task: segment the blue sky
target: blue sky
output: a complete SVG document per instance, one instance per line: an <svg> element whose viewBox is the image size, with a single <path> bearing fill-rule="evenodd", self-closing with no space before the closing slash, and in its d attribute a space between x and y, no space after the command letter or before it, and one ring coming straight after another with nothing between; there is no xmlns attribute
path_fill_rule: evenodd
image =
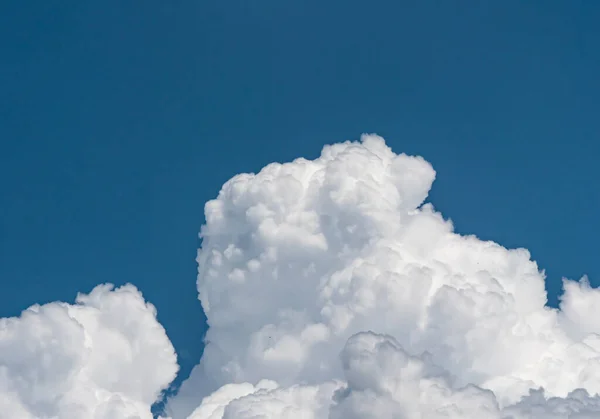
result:
<svg viewBox="0 0 600 419"><path fill-rule="evenodd" d="M317 156L323 144L358 138L363 131L382 134L394 151L423 155L439 173L429 200L464 233L472 233L508 246L526 246L547 274L551 302L555 302L562 275L576 278L587 272L593 285L600 283L596 243L600 197L596 159L600 152L600 80L600 4L578 1L435 2L431 1L187 1L167 2L150 0L144 3L118 2L5 2L0 9L0 232L0 316L16 315L28 305L56 300L72 301L77 291L90 291L98 282L134 283L154 305L178 352L184 376L197 361L202 348L203 316L195 291L197 234L203 221L203 206L229 177L241 172L256 171L269 162Z"/></svg>

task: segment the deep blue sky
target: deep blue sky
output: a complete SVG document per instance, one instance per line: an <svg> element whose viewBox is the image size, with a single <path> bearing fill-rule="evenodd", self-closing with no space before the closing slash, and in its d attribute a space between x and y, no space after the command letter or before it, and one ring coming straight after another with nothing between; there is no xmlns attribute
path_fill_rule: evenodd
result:
<svg viewBox="0 0 600 419"><path fill-rule="evenodd" d="M430 199L460 230L510 246L526 246L548 274L551 298L554 302L562 275L576 278L588 272L594 285L600 282L598 251L600 193L597 160L600 153L600 3L592 1L397 1L314 0L114 1L37 1L1 2L0 21L0 316L15 315L34 302L72 301L76 293L103 282L134 282L158 309L159 317L178 351L185 375L201 352L202 312L195 292L197 233L203 221L203 202L215 197L222 183L240 171L256 171L269 162L317 156L323 144L357 138L363 132L378 132L397 151L422 154L439 173Z"/></svg>

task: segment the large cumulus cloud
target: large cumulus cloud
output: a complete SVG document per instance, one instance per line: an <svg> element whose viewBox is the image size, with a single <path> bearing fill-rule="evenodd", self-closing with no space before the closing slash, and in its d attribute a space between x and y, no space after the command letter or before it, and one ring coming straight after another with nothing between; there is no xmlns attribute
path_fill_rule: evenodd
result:
<svg viewBox="0 0 600 419"><path fill-rule="evenodd" d="M579 387L592 394L600 391L598 368L600 321L593 314L600 296L584 282L566 282L561 311L546 307L544 276L526 249L507 249L497 244L453 233L453 225L429 204L423 205L437 173L425 159L394 153L380 137L365 135L358 144L349 142L325 147L319 159L269 165L257 174L241 174L226 183L216 199L206 204L206 225L202 228L203 245L199 252L198 291L210 327L203 359L170 405L173 417L184 417L201 399L222 386L236 384L252 385L266 379L277 383L277 389L260 389L223 403L222 414L201 417L277 418L274 406L289 406L289 417L341 418L502 417L535 417L542 408L546 415L586 412L598 403Z"/></svg>
<svg viewBox="0 0 600 419"><path fill-rule="evenodd" d="M198 254L198 292L209 323L203 359L167 406L166 414L175 419L409 419L440 418L543 419L600 417L600 321L600 291L591 287L585 277L580 281L565 280L560 309L547 308L544 276L526 249L506 249L501 245L454 233L452 223L425 201L437 173L423 158L394 153L379 136L366 135L360 141L325 146L319 159L269 165L257 174L235 175L205 207L206 223L202 229L203 244ZM176 369L174 352L150 308L133 287L115 291L101 287L75 305L54 304L30 309L17 319L2 320L0 356L9 360L0 366L0 409L30 418L47 411L58 417L149 417L149 406L171 380ZM67 416L74 405L83 413ZM123 304L107 303L122 298Z"/></svg>

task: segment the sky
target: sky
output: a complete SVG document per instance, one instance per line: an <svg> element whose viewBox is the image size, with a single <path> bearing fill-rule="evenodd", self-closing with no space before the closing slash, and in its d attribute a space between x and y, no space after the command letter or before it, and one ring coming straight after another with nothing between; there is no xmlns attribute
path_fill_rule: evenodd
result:
<svg viewBox="0 0 600 419"><path fill-rule="evenodd" d="M287 162L298 157L317 158L325 144L358 139L362 133L378 133L395 152L423 156L438 173L428 199L455 224L456 231L512 247L525 247L546 273L550 302L555 304L563 276L575 279L587 273L593 286L600 284L596 245L600 194L595 187L599 136L600 58L600 7L593 2L533 1L529 2L337 1L194 1L161 2L150 0L141 5L121 2L65 2L51 6L41 1L7 3L0 6L0 276L0 317L15 316L32 304L58 300L72 302L78 292L88 293L99 283L135 284L157 308L158 318L178 354L181 380L199 362L206 325L196 290L198 233L204 220L204 203L215 198L226 180L239 173L256 172L271 162Z"/></svg>

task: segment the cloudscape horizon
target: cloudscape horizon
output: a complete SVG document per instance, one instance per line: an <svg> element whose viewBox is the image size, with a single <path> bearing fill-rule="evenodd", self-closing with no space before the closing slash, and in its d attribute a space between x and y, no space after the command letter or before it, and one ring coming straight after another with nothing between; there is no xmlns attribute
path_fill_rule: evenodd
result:
<svg viewBox="0 0 600 419"><path fill-rule="evenodd" d="M600 316L600 290L590 286L586 276L577 281L564 279L559 308L548 307L544 273L525 248L508 249L499 244L455 232L453 223L426 200L437 174L425 157L397 154L376 134L364 134L360 141L326 145L317 159L269 164L256 174L238 174L224 184L218 196L205 204L206 223L201 228L202 245L198 252L197 292L209 325L203 357L176 394L167 398L162 419L419 419L423 418L492 419L592 418L600 416ZM78 295L74 304L57 302L29 307L18 317L0 319L0 418L37 418L151 419L153 405L162 398L179 371L177 355L153 306L134 285L100 284L89 293Z"/></svg>

